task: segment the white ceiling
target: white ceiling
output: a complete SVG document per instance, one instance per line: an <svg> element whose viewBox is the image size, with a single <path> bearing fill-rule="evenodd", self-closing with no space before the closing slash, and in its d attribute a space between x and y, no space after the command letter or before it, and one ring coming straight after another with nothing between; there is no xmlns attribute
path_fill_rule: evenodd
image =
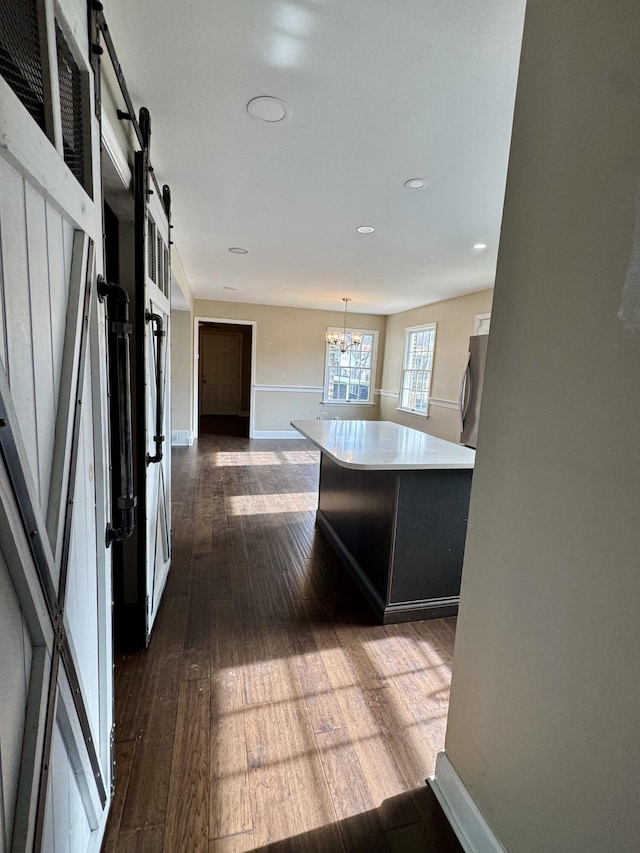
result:
<svg viewBox="0 0 640 853"><path fill-rule="evenodd" d="M387 314L490 286L494 280L525 0L188 0L107 0L105 12L134 103L150 108L152 123L151 155L159 181L172 185L174 237L195 297L340 310L342 296L352 297L351 311ZM247 101L262 94L282 98L293 110L290 121L270 125L248 116ZM430 185L422 190L406 190L405 180L424 177ZM355 231L358 225L374 225L375 233L363 236ZM230 254L229 246L249 249L246 255ZM479 240L489 245L483 253L471 247Z"/></svg>

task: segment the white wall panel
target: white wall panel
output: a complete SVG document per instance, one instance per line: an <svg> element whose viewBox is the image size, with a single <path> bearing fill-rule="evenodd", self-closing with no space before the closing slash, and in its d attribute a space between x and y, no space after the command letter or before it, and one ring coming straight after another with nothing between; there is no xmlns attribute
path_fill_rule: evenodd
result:
<svg viewBox="0 0 640 853"><path fill-rule="evenodd" d="M0 853L6 853L7 849L6 833L6 829L4 821L4 813L3 808L4 796L2 782L2 759L1 746L0 749Z"/></svg>
<svg viewBox="0 0 640 853"><path fill-rule="evenodd" d="M59 672L55 719L53 734L42 850L48 853L83 853L97 846L97 836L102 810L93 783L93 773L76 713L70 685L63 670Z"/></svg>
<svg viewBox="0 0 640 853"><path fill-rule="evenodd" d="M3 296L7 339L8 371L13 401L21 426L22 438L27 452L32 480L38 486L38 474L35 397L32 350L30 297L29 292L27 241L24 187L24 180L0 156L0 224L2 239L1 247L4 282Z"/></svg>
<svg viewBox="0 0 640 853"><path fill-rule="evenodd" d="M69 845L70 813L70 799L68 787L68 764L66 759L64 743L57 724L54 731L50 765L51 769L49 777L47 804L47 810L51 815L51 823L52 835L44 840L43 848L54 853L74 849Z"/></svg>
<svg viewBox="0 0 640 853"><path fill-rule="evenodd" d="M5 370L7 362L5 318L4 299L5 287L2 262L2 225L0 216L0 362Z"/></svg>
<svg viewBox="0 0 640 853"><path fill-rule="evenodd" d="M48 500L54 441L55 409L51 323L51 309L49 291L49 269L47 253L46 217L45 201L42 196L25 182L25 213L29 270L29 285L36 420L40 506L46 511Z"/></svg>
<svg viewBox="0 0 640 853"><path fill-rule="evenodd" d="M47 811L42 849L51 853L73 853L87 850L91 831L71 759L68 753L63 734L57 723L54 730L51 760L51 773L49 777Z"/></svg>
<svg viewBox="0 0 640 853"><path fill-rule="evenodd" d="M59 393L66 320L66 316L68 297L69 275L65 265L65 245L64 241L68 226L71 237L73 233L70 224L65 225L61 215L48 203L46 208L47 228L47 241L49 276L49 292L51 319L51 331L53 358L53 383L56 407Z"/></svg>
<svg viewBox="0 0 640 853"><path fill-rule="evenodd" d="M81 681L94 737L97 743L99 731L99 689L98 582L96 542L97 538L95 515L95 487L93 441L93 417L91 407L83 405L78 451L78 465L74 498L74 512L66 603L66 617L69 633L72 639ZM82 399L90 399L90 374L88 364L82 390Z"/></svg>
<svg viewBox="0 0 640 853"><path fill-rule="evenodd" d="M9 849L10 843L9 833L13 824L24 729L24 722L32 652L31 642L25 626L19 603L3 556L0 551L0 685L2 708L0 720L0 833L4 830L5 836L0 842L0 850Z"/></svg>
<svg viewBox="0 0 640 853"><path fill-rule="evenodd" d="M98 465L97 460L107 458L109 452L107 444L108 431L104 401L107 395L93 394L93 449L96 462L94 470L95 511L98 541L97 567L98 585L97 613L98 625L97 651L100 692L100 725L99 742L100 758L105 774L105 784L109 789L112 773L111 735L113 720L113 664L111 563L102 545L110 504L109 468ZM91 364L90 370L93 383L100 377L100 387L107 389L106 339L105 304L94 298L89 331L89 340Z"/></svg>
<svg viewBox="0 0 640 853"><path fill-rule="evenodd" d="M70 281L72 262L74 235L75 230L73 224L67 220L63 220L62 224L63 236L62 249L63 247L64 271L64 280L67 284Z"/></svg>

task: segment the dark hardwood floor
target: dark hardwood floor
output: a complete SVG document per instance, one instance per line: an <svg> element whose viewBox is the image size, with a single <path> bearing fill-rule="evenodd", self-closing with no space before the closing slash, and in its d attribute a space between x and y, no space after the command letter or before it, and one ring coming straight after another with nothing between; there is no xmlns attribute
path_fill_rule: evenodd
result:
<svg viewBox="0 0 640 853"><path fill-rule="evenodd" d="M415 853L462 853L425 780L434 768L436 752L443 747L455 626L453 618L385 627L375 625L361 597L314 524L319 454L305 441L263 441L203 435L195 448L173 448L173 564L149 650L116 659L116 788L104 846L105 853L242 853L258 849L278 853Z"/></svg>
<svg viewBox="0 0 640 853"><path fill-rule="evenodd" d="M230 436L247 438L249 434L249 418L232 415L201 415L199 419L199 435L205 435Z"/></svg>

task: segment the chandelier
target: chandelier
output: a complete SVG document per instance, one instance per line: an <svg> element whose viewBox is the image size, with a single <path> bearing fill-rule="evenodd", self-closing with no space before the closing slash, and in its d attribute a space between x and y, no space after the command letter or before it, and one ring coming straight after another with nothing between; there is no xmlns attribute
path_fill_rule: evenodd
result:
<svg viewBox="0 0 640 853"><path fill-rule="evenodd" d="M351 339L349 344L347 344L347 315L348 303L352 300L346 297L341 300L345 303L344 314L344 322L342 332L327 332L326 337L326 341L329 345L338 347L340 352L343 353L353 346L357 346L362 342L362 337L359 333L355 332L350 335Z"/></svg>

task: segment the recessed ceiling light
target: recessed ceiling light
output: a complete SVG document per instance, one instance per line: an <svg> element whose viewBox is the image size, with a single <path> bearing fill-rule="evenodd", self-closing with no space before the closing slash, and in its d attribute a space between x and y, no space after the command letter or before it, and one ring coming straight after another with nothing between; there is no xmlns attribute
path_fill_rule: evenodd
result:
<svg viewBox="0 0 640 853"><path fill-rule="evenodd" d="M235 291L236 289L235 287L227 286L223 286L222 289L229 291Z"/></svg>
<svg viewBox="0 0 640 853"><path fill-rule="evenodd" d="M231 253L236 254L247 254L248 250L244 248L240 247L231 247L227 250Z"/></svg>
<svg viewBox="0 0 640 853"><path fill-rule="evenodd" d="M247 105L247 110L250 116L258 120L269 123L277 123L288 120L291 117L292 111L289 105L281 99L270 96L259 96L249 101Z"/></svg>
<svg viewBox="0 0 640 853"><path fill-rule="evenodd" d="M487 244L483 242L478 242L473 245L474 250L483 250L487 248Z"/></svg>
<svg viewBox="0 0 640 853"><path fill-rule="evenodd" d="M374 232L375 228L371 226L360 226L356 228L358 232L364 234L369 234Z"/></svg>
<svg viewBox="0 0 640 853"><path fill-rule="evenodd" d="M428 185L427 181L421 178L413 178L405 181L404 186L408 188L414 189L418 189L426 187Z"/></svg>

